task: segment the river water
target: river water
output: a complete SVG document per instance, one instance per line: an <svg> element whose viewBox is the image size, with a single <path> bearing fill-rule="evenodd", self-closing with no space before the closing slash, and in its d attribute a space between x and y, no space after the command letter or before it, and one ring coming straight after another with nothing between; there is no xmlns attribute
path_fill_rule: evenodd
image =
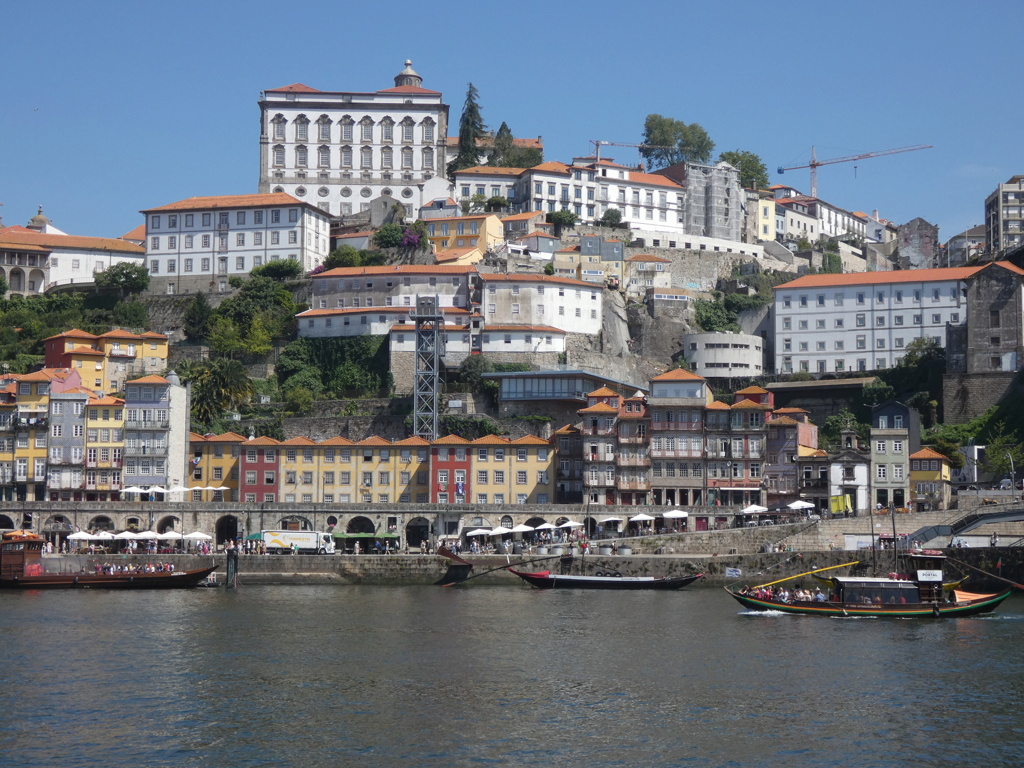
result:
<svg viewBox="0 0 1024 768"><path fill-rule="evenodd" d="M243 586L237 591L0 593L0 635L4 664L0 695L0 764L7 766L302 766L790 766L1019 766L1024 752L1024 598L1014 597L990 617L949 620L832 619L744 613L721 589L701 587L671 593L539 591L524 587Z"/></svg>

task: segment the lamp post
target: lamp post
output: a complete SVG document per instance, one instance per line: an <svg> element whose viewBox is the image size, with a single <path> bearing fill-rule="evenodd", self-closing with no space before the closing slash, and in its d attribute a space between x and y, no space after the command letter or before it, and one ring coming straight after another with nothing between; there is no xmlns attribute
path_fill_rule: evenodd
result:
<svg viewBox="0 0 1024 768"><path fill-rule="evenodd" d="M1011 470L1011 490L1015 490L1015 472L1013 459L1011 453L1007 450L1006 455L1010 462Z"/></svg>

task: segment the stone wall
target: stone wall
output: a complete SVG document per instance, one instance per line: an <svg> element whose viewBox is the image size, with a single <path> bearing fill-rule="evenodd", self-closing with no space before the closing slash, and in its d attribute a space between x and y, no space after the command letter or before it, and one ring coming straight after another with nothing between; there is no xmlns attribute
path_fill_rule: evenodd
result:
<svg viewBox="0 0 1024 768"><path fill-rule="evenodd" d="M947 424L960 424L968 422L984 413L987 409L1001 401L1010 391L1013 386L1016 373L994 371L986 374L947 374L943 376L943 421Z"/></svg>

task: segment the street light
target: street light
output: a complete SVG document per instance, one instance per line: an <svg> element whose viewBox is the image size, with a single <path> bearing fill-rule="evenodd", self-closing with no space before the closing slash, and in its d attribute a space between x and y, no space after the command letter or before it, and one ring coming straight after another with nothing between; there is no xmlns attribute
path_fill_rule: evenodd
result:
<svg viewBox="0 0 1024 768"><path fill-rule="evenodd" d="M1011 453L1007 450L1006 454L1010 462L1011 468L1011 490L1015 490L1015 472L1013 459Z"/></svg>

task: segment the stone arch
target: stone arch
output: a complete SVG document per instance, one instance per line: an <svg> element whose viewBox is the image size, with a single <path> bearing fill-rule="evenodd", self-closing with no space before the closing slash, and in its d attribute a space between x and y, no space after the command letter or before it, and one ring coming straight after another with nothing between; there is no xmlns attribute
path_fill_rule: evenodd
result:
<svg viewBox="0 0 1024 768"><path fill-rule="evenodd" d="M91 531L101 531L106 530L114 532L115 528L113 520L109 517L105 515L99 515L94 517L89 521L88 528Z"/></svg>
<svg viewBox="0 0 1024 768"><path fill-rule="evenodd" d="M0 529L14 529L15 527L14 521L9 516L5 515L0 515Z"/></svg>
<svg viewBox="0 0 1024 768"><path fill-rule="evenodd" d="M221 544L229 540L239 539L241 536L241 524L239 518L234 515L224 515L217 520L215 526L216 542Z"/></svg>
<svg viewBox="0 0 1024 768"><path fill-rule="evenodd" d="M544 518L535 516L528 519L525 524L534 528L546 522Z"/></svg>
<svg viewBox="0 0 1024 768"><path fill-rule="evenodd" d="M350 519L346 527L346 533L376 533L376 527L371 519L365 516L359 515Z"/></svg>
<svg viewBox="0 0 1024 768"><path fill-rule="evenodd" d="M300 515L294 514L282 516L278 524L278 529L283 530L314 530L314 526L311 520Z"/></svg>
<svg viewBox="0 0 1024 768"><path fill-rule="evenodd" d="M37 293L44 293L46 286L46 274L41 270L37 268L29 270L27 287L30 292Z"/></svg>
<svg viewBox="0 0 1024 768"><path fill-rule="evenodd" d="M405 527L405 539L409 546L419 546L421 542L430 540L430 521L421 516L412 518L408 521Z"/></svg>
<svg viewBox="0 0 1024 768"><path fill-rule="evenodd" d="M9 288L12 293L20 293L24 292L26 283L26 277L23 270L19 268L15 268L10 271L8 279L9 284Z"/></svg>
<svg viewBox="0 0 1024 768"><path fill-rule="evenodd" d="M142 527L142 522L140 518L132 516L125 519L125 528L128 530L139 531Z"/></svg>
<svg viewBox="0 0 1024 768"><path fill-rule="evenodd" d="M506 514L501 517L499 521L499 526L504 527L512 529L515 525L514 521L511 515Z"/></svg>
<svg viewBox="0 0 1024 768"><path fill-rule="evenodd" d="M167 515L159 519L156 525L156 532L161 534L170 530L180 533L184 533L181 527L182 522L180 517L173 515Z"/></svg>

